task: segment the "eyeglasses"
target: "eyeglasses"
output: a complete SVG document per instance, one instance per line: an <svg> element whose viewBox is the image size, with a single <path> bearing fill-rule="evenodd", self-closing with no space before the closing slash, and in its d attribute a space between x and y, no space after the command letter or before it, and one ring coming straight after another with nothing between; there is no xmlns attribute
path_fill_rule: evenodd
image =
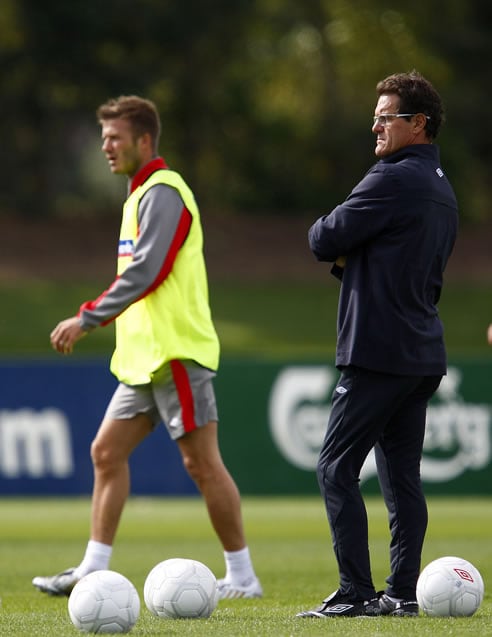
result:
<svg viewBox="0 0 492 637"><path fill-rule="evenodd" d="M410 113L384 113L373 117L374 125L385 127L394 119L399 118L403 118L412 117L418 113L408 114ZM430 117L425 115L426 119L429 121Z"/></svg>

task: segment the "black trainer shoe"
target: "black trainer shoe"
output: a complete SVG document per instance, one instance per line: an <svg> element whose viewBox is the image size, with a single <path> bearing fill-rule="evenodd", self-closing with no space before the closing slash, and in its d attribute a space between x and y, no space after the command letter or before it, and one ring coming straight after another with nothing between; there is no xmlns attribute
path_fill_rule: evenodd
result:
<svg viewBox="0 0 492 637"><path fill-rule="evenodd" d="M362 600L356 601L350 600L347 596L342 594L337 590L324 600L319 607L311 610L299 612L296 616L305 618L308 617L319 618L344 616L348 617L369 616L367 617L379 616L381 612L379 601L377 597L369 600Z"/></svg>
<svg viewBox="0 0 492 637"><path fill-rule="evenodd" d="M418 616L419 610L418 602L415 600L407 600L393 601L384 593L379 596L379 602L380 610L382 615L399 616Z"/></svg>

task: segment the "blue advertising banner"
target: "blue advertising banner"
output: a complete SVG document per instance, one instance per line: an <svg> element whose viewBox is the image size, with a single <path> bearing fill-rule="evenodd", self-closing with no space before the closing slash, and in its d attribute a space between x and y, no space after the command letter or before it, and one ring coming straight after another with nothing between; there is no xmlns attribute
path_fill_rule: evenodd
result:
<svg viewBox="0 0 492 637"><path fill-rule="evenodd" d="M116 386L116 381L109 371L107 361L65 361L60 362L22 361L0 363L0 494L91 494L93 477L90 455L90 445L105 411L106 405ZM196 489L183 467L179 453L162 426L155 431L131 456L132 494L185 494L196 493Z"/></svg>
<svg viewBox="0 0 492 637"><path fill-rule="evenodd" d="M215 383L220 419L219 433L222 452L227 465L244 494L319 494L315 469L329 414L331 397L338 375L336 368L318 364L225 360L222 364ZM64 359L57 361L0 361L0 495L39 494L48 495L89 494L92 489L92 471L90 445L116 384L105 360L87 361ZM492 490L492 361L453 361L429 407L422 465L422 476L426 492L434 494L465 494L489 495ZM196 488L184 470L178 450L162 425L135 451L131 459L132 493L136 495L177 495L196 494ZM369 492L378 490L372 454L366 461L361 476L362 489Z"/></svg>

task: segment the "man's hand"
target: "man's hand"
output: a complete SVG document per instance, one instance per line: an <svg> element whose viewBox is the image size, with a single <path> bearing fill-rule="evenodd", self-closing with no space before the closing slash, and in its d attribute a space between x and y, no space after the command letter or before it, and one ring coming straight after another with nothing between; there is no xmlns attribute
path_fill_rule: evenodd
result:
<svg viewBox="0 0 492 637"><path fill-rule="evenodd" d="M80 339L88 333L82 329L80 319L77 315L60 322L50 334L50 339L52 347L58 352L64 354L68 354L72 353L74 344Z"/></svg>
<svg viewBox="0 0 492 637"><path fill-rule="evenodd" d="M492 345L492 324L490 324L488 329L487 334L488 343L491 345Z"/></svg>

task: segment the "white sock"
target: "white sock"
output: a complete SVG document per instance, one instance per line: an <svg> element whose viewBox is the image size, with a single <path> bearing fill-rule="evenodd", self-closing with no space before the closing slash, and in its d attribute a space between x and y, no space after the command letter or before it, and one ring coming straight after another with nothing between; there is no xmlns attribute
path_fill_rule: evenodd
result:
<svg viewBox="0 0 492 637"><path fill-rule="evenodd" d="M248 547L245 548L238 551L231 551L233 552L224 551L225 562L226 564L226 572L225 579L230 582L236 585L245 586L251 583L256 577L252 564Z"/></svg>
<svg viewBox="0 0 492 637"><path fill-rule="evenodd" d="M89 540L83 560L76 569L75 573L77 577L81 578L91 572L98 570L104 570L108 569L112 551L112 546L95 541Z"/></svg>

